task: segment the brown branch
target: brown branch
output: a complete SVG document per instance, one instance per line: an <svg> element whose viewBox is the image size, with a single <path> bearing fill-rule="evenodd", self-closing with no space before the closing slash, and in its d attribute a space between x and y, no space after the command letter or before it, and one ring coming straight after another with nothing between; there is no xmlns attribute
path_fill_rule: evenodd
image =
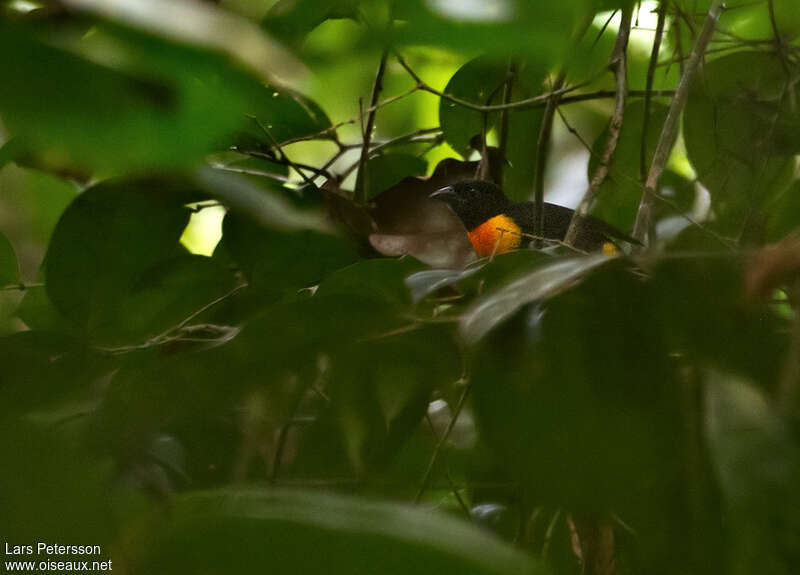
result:
<svg viewBox="0 0 800 575"><path fill-rule="evenodd" d="M374 109L378 101L379 96L382 89L383 81L388 55L388 51L384 50L382 54L377 73L375 79L370 104L371 111L368 115L366 125L362 136L363 142L356 180L354 193L356 201L362 204L366 204L368 197L368 188L366 180L367 162L369 154L369 143L371 139L377 109Z"/></svg>
<svg viewBox="0 0 800 575"><path fill-rule="evenodd" d="M396 57L401 66L406 70L417 83L417 89L431 93L438 96L443 99L473 110L482 113L531 107L544 106L550 98L577 90L588 82L573 86L560 89L560 90L513 102L493 105L483 105L459 98L435 89L421 79L419 75L411 68L398 53Z"/></svg>
<svg viewBox="0 0 800 575"><path fill-rule="evenodd" d="M641 242L645 239L645 235L651 230L652 222L652 206L655 198L658 181L666 165L677 135L680 117L688 96L689 87L724 8L723 0L713 0L702 29L698 36L689 59L682 74L674 97L668 111L656 148L644 187L633 231L633 237Z"/></svg>
<svg viewBox="0 0 800 575"><path fill-rule="evenodd" d="M622 9L621 21L616 43L611 56L610 67L615 75L616 83L616 94L613 113L610 121L608 137L601 159L590 181L590 185L573 214L563 242L571 246L577 238L579 228L584 218L588 216L589 209L599 191L600 187L607 177L610 163L616 150L623 123L627 89L627 49L631 26L632 12L632 6Z"/></svg>
<svg viewBox="0 0 800 575"><path fill-rule="evenodd" d="M305 183L313 186L313 181L300 169L299 165L292 161L284 151L278 142L274 138L268 128L261 123L257 118L253 117L254 120L270 141L279 158L289 167L297 173Z"/></svg>
<svg viewBox="0 0 800 575"><path fill-rule="evenodd" d="M333 175L326 169L292 161L284 154L280 157L275 157L267 153L255 150L245 150L234 146L234 150L244 155L261 159L274 164L293 168L308 184L308 177L300 170L307 170L315 175L331 179L335 179ZM247 174L260 175L270 175L266 173L261 173L257 170L248 169L225 165L221 167L219 164L214 164L213 167ZM288 178L276 174L269 176L282 181L289 181Z"/></svg>

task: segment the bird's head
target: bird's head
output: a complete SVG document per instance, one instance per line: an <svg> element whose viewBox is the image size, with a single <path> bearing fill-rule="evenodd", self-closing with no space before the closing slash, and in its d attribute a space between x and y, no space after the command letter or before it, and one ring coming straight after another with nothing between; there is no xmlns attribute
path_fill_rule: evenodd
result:
<svg viewBox="0 0 800 575"><path fill-rule="evenodd" d="M437 190L430 195L431 198L445 202L462 221L469 232L491 218L504 212L510 202L500 187L490 182L478 180L464 180Z"/></svg>

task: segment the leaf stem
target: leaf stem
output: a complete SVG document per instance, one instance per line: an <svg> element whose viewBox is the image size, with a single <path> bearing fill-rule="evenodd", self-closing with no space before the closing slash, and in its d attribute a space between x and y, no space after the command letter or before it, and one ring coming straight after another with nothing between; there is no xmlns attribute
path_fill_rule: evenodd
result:
<svg viewBox="0 0 800 575"><path fill-rule="evenodd" d="M433 470L439 457L443 447L453 430L468 397L471 385L470 382L467 382L454 410L450 421L445 431L439 439L432 454L418 490L414 499L414 503L419 503L430 482Z"/></svg>

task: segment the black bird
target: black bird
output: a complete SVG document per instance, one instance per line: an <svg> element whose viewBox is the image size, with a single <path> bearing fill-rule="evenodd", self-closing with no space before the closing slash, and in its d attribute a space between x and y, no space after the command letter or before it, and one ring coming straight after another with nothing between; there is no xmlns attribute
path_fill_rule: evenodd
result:
<svg viewBox="0 0 800 575"><path fill-rule="evenodd" d="M524 202L512 203L505 195L500 187L488 181L476 180L466 180L437 190L430 197L447 203L456 215L462 220L475 252L482 257L506 252L528 245L534 230L535 202ZM638 242L602 220L587 215L579 225L574 247L583 251L603 250L613 254L616 250L614 239L632 243ZM550 203L544 203L544 218L543 235L545 239L563 241L574 212L566 207Z"/></svg>

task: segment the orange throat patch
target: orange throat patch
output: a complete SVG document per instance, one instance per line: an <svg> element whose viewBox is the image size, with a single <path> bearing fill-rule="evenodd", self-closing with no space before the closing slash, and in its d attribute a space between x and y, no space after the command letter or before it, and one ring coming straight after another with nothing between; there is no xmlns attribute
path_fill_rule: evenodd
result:
<svg viewBox="0 0 800 575"><path fill-rule="evenodd" d="M520 245L522 240L520 227L510 217L501 214L490 219L467 233L477 256L484 257L504 253L517 249Z"/></svg>

